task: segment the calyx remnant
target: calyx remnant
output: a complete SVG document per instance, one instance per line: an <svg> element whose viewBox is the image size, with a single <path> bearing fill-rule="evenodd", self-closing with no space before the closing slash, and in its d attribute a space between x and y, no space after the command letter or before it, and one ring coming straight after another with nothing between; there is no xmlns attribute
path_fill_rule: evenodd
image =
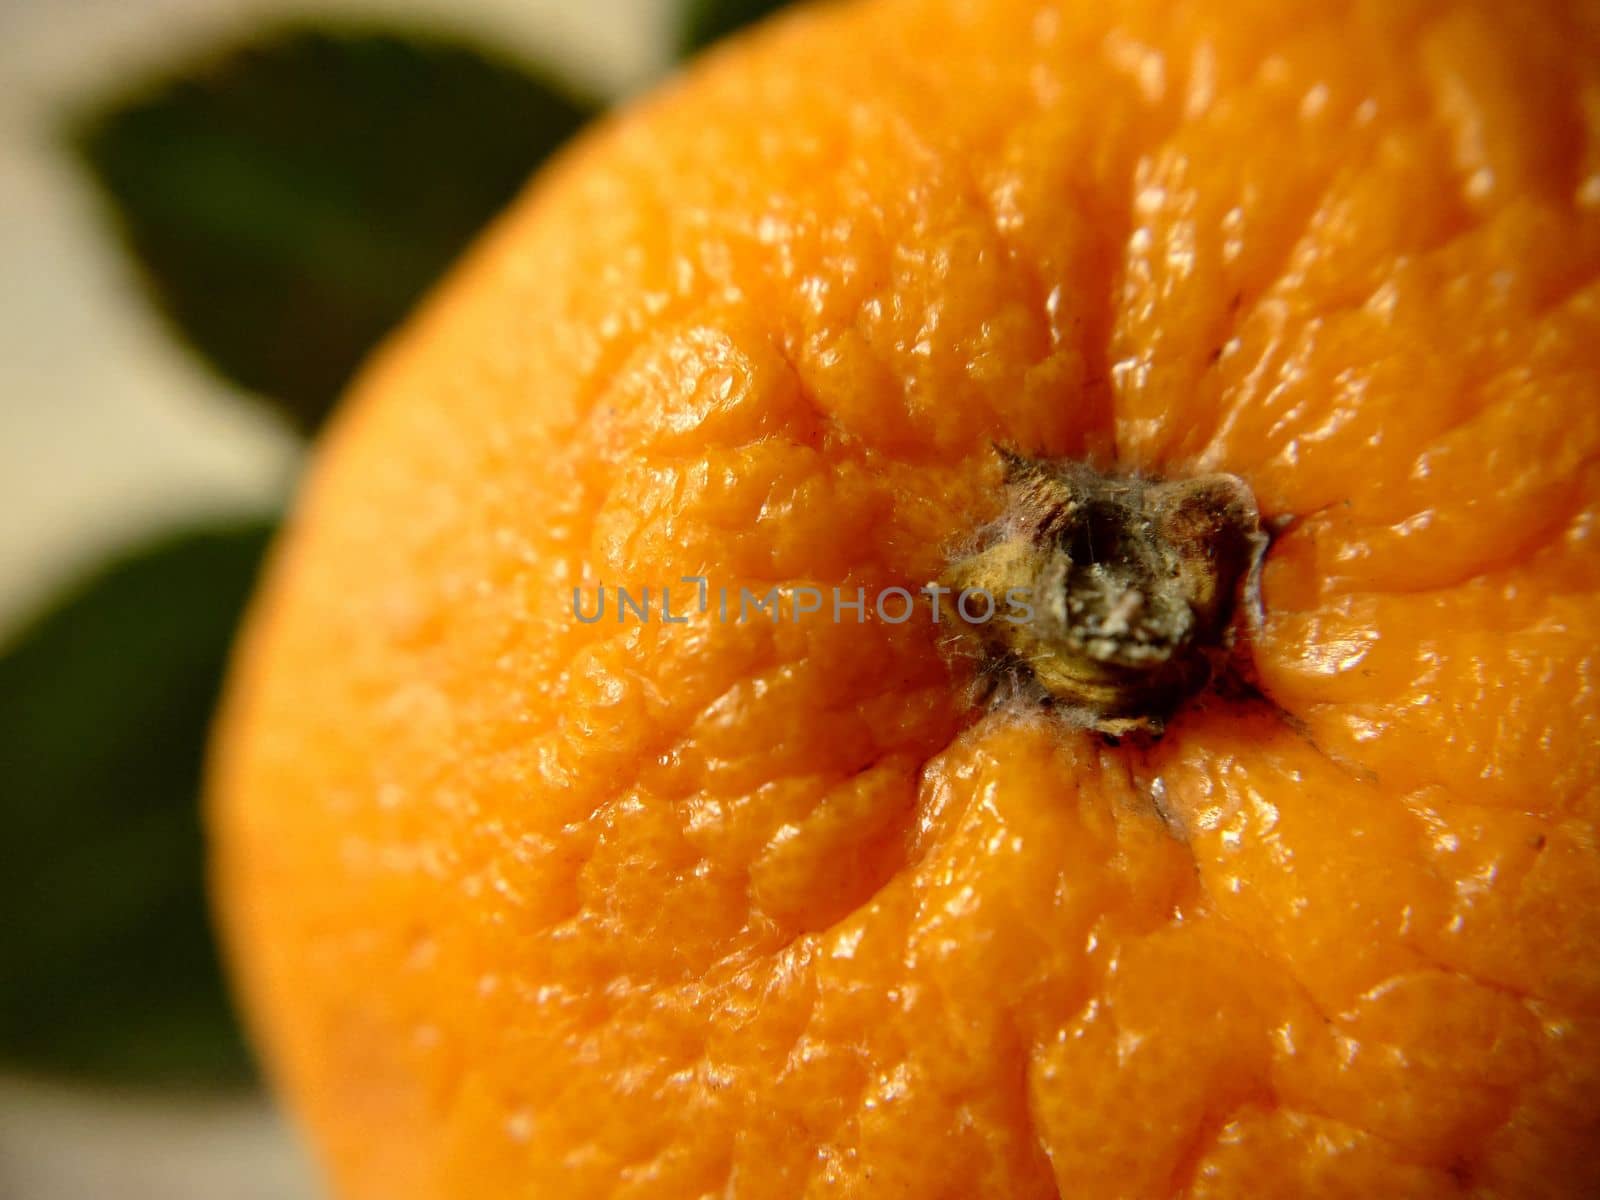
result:
<svg viewBox="0 0 1600 1200"><path fill-rule="evenodd" d="M1089 727L1115 736L1141 730L1157 732L1181 701L1203 687L1231 644L1231 621L1243 591L1245 604L1259 608L1255 574L1266 545L1254 497L1244 482L1228 474L1169 481L1103 474L1079 462L1028 459L1005 453L1007 507L999 520L982 532L977 550L952 562L940 582L956 591L979 588L1004 603L1008 594L1027 596L1028 619L993 619L977 625L950 611L949 619L991 679L1011 679Z"/></svg>

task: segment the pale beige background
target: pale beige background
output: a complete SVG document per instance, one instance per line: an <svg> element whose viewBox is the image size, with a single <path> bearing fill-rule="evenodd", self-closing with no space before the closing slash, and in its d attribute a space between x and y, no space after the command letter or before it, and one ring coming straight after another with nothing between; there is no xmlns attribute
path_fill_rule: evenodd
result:
<svg viewBox="0 0 1600 1200"><path fill-rule="evenodd" d="M292 468L293 448L285 434L248 407L215 404L219 385L179 347L133 294L128 267L104 231L97 201L52 138L52 115L120 75L170 62L275 15L388 16L466 32L551 62L576 81L615 94L637 88L662 70L670 4L659 0L0 0L0 629L94 547L118 542L133 530L206 504L230 508L263 506L280 492Z"/></svg>
<svg viewBox="0 0 1600 1200"><path fill-rule="evenodd" d="M138 534L197 511L258 511L279 502L293 477L298 451L285 430L250 405L222 403L228 390L172 340L141 300L93 193L53 137L52 122L65 106L132 72L155 69L272 16L335 14L417 20L541 57L574 80L614 96L635 90L660 74L667 60L668 0L0 0L0 637L70 573ZM310 1200L315 1186L277 1118L260 1102L118 1094L0 1076L0 1198L29 1200Z"/></svg>

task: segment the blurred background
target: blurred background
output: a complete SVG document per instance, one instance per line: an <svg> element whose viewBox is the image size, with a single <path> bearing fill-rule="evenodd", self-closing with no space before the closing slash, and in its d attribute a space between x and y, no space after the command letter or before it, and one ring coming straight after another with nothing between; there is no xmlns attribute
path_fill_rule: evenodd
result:
<svg viewBox="0 0 1600 1200"><path fill-rule="evenodd" d="M197 792L206 728L234 627L308 444L353 368L546 156L601 110L661 77L700 47L778 6L759 0L0 0L0 947L0 1196L7 1200L309 1199L318 1195L314 1175L264 1096L227 1000L206 916Z"/></svg>

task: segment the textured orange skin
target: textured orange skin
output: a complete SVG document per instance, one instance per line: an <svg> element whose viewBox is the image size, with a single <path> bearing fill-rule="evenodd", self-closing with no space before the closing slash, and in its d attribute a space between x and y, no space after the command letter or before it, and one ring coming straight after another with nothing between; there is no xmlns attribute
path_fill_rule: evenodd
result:
<svg viewBox="0 0 1600 1200"><path fill-rule="evenodd" d="M346 1199L616 1196L1527 1197L1600 1195L1600 532L1600 7L1592 3L876 3L799 13L725 51L587 139L540 180L363 378L322 450L241 649L219 738L211 796L219 904L264 1054ZM1266 626L1250 651L1267 702L1201 698L1155 746L1110 745L1035 712L975 714L930 622L577 623L571 587L652 587L701 573L720 585L919 586L999 503L997 444L1169 475L1221 470L1246 478L1279 531L1265 569Z"/></svg>

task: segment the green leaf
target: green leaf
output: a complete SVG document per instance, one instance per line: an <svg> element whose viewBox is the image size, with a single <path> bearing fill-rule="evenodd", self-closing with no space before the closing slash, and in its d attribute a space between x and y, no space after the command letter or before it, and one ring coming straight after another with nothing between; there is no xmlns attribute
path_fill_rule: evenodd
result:
<svg viewBox="0 0 1600 1200"><path fill-rule="evenodd" d="M0 902L6 929L0 940L0 1059L13 1065L141 1081L221 1082L246 1077L249 1062L221 981L207 916L198 799L204 744L231 640L271 531L263 523L193 530L152 544L95 575L15 638L0 656Z"/></svg>
<svg viewBox="0 0 1600 1200"><path fill-rule="evenodd" d="M155 297L181 333L230 379L280 404L301 428L314 429L367 351L392 328L489 218L506 205L535 167L591 114L594 106L553 87L519 67L457 44L387 33L336 32L286 29L109 100L73 125L73 141L113 204L122 229Z"/></svg>
<svg viewBox="0 0 1600 1200"><path fill-rule="evenodd" d="M681 57L687 57L713 42L786 6L785 0L686 0L680 25L679 50Z"/></svg>

